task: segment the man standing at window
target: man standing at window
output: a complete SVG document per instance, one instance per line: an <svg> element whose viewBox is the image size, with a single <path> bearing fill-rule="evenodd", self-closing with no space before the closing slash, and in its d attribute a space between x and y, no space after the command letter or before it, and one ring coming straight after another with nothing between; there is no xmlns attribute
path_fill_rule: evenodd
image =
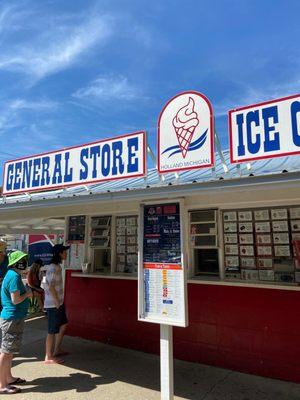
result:
<svg viewBox="0 0 300 400"><path fill-rule="evenodd" d="M67 250L71 247L60 244L56 244L52 250L53 256L50 264L47 268L46 273L45 298L44 306L47 312L48 324L48 332L46 340L46 349L45 364L55 364L65 362L61 357L68 354L61 349L61 345L68 321L66 315L64 303L64 299L63 284L61 263L67 258Z"/></svg>

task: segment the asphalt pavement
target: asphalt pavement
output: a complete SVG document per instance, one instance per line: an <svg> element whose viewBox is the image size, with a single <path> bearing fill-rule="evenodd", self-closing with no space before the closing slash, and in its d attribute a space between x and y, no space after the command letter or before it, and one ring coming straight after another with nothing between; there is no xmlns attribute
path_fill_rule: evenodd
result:
<svg viewBox="0 0 300 400"><path fill-rule="evenodd" d="M159 377L159 358L154 355L111 346L100 343L67 336L65 340L65 349L71 353L65 359L65 363L61 365L47 365L43 363L46 328L46 319L42 317L26 321L22 352L14 361L13 371L15 376L27 379L27 384L22 386L22 393L13 395L13 398L27 400L46 400L50 399L61 400L160 400ZM292 383L249 375L214 367L175 360L175 400L189 399L194 400L300 400L300 385Z"/></svg>

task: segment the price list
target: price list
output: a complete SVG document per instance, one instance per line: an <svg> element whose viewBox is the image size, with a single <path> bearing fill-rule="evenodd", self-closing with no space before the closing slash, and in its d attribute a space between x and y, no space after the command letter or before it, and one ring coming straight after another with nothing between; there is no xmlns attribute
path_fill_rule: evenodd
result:
<svg viewBox="0 0 300 400"><path fill-rule="evenodd" d="M143 268L144 290L144 316L153 322L157 322L167 324L184 326L185 322L185 293L184 272L181 260L181 256L180 207L178 202L173 204L168 204L148 206L144 206L144 225L143 248Z"/></svg>

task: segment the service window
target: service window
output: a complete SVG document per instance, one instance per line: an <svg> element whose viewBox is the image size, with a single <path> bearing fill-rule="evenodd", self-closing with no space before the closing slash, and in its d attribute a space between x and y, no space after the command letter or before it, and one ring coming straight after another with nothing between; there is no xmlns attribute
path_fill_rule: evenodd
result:
<svg viewBox="0 0 300 400"><path fill-rule="evenodd" d="M106 273L111 273L111 224L112 216L102 216L96 217L96 216L91 218L90 244L92 268L93 272Z"/></svg>
<svg viewBox="0 0 300 400"><path fill-rule="evenodd" d="M116 216L116 261L115 272L120 273L133 274L137 274L138 256L138 216Z"/></svg>
<svg viewBox="0 0 300 400"><path fill-rule="evenodd" d="M218 233L217 214L217 210L198 210L189 212L189 223L191 243L191 256L193 264L194 276L212 276L219 277L219 264Z"/></svg>
<svg viewBox="0 0 300 400"><path fill-rule="evenodd" d="M242 209L226 211L222 211L224 242L224 258L225 278L232 280L240 280L261 283L294 284L300 281L298 269L300 270L293 247L293 240L300 240L300 207L283 207L266 207L251 209Z"/></svg>

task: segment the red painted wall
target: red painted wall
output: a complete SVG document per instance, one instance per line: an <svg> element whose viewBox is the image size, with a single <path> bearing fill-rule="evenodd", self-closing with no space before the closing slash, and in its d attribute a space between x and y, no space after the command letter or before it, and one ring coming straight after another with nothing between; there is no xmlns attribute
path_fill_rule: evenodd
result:
<svg viewBox="0 0 300 400"><path fill-rule="evenodd" d="M188 328L174 328L174 356L179 359L213 365L259 375L300 382L300 292L280 290L211 285L189 284L188 290L190 323ZM137 281L131 280L79 278L70 276L71 271L67 271L66 286L66 303L69 320L68 334L111 344L154 353L159 353L159 325L137 322Z"/></svg>

